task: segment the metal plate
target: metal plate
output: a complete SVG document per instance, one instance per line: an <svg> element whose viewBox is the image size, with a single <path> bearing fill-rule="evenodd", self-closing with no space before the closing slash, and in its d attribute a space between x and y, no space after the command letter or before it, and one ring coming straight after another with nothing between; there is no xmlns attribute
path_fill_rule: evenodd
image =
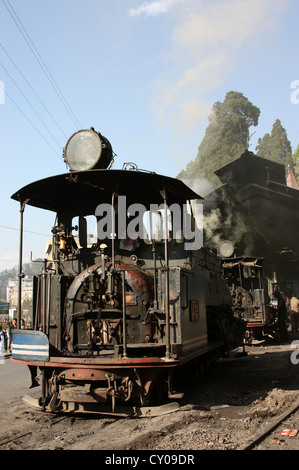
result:
<svg viewBox="0 0 299 470"><path fill-rule="evenodd" d="M35 361L49 361L49 343L48 338L43 332L31 330L22 330L16 329L12 331L12 359L26 360Z"/></svg>

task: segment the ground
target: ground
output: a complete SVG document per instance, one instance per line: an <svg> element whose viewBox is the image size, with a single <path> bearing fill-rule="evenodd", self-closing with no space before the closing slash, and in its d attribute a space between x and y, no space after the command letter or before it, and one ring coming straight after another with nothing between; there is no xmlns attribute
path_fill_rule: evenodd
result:
<svg viewBox="0 0 299 470"><path fill-rule="evenodd" d="M0 449L53 450L150 450L239 450L259 432L299 399L299 364L292 363L291 356L294 351L291 346L292 338L286 344L267 344L245 347L246 355L240 355L241 350L232 351L228 358L220 359L214 363L199 378L190 377L185 382L185 393L178 410L170 414L149 418L120 418L110 417L50 415L29 407L23 400L1 402L0 409L1 417L0 440ZM299 437L281 436L281 431L285 428L299 428L299 413L296 412L276 427L266 439L256 445L255 450L290 450L299 448Z"/></svg>

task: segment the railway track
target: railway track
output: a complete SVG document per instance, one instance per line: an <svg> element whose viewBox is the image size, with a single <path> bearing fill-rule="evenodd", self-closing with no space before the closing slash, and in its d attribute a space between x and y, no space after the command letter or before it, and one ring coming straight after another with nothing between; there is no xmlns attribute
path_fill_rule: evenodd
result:
<svg viewBox="0 0 299 470"><path fill-rule="evenodd" d="M237 450L253 450L265 440L272 433L276 430L278 426L297 412L299 408L299 399L283 413L274 419L267 425L260 430L255 436ZM299 444L298 447L299 449Z"/></svg>
<svg viewBox="0 0 299 470"><path fill-rule="evenodd" d="M153 451L166 449L177 451L189 449L193 450L299 450L299 434L295 437L282 436L281 431L286 428L299 428L299 379L297 366L290 363L290 345L250 348L248 355L243 357L233 357L216 362L198 381L186 382L186 397L177 411L166 415L155 416L149 419L98 416L66 415L44 413L26 403L25 399L15 398L10 401L0 400L1 423L0 450L97 450L108 451L112 450ZM35 388L31 395L38 398L40 391Z"/></svg>

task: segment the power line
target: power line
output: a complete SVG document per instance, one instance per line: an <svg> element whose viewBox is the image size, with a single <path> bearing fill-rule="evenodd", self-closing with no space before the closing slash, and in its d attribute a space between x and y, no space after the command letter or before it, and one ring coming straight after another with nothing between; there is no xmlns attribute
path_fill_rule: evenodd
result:
<svg viewBox="0 0 299 470"><path fill-rule="evenodd" d="M30 88L43 107L52 119L53 121L59 129L65 138L67 139L68 137L53 115L52 114L48 109L29 82L24 75L20 69L3 45L0 42L0 46L13 64L18 71L19 73Z"/></svg>
<svg viewBox="0 0 299 470"><path fill-rule="evenodd" d="M14 100L7 91L6 89L5 91L5 96L8 96L9 98L21 113L36 131L49 146L54 152L56 155L56 151L54 148L41 132L38 129L31 120L24 112Z"/></svg>
<svg viewBox="0 0 299 470"><path fill-rule="evenodd" d="M3 3L16 25L23 37L36 59L46 76L64 107L76 126L79 128L81 127L79 123L72 110L67 102L55 80L47 66L38 51L26 30L22 23L17 14L8 0L9 8L6 4L4 0L2 0ZM11 9L13 12L12 14Z"/></svg>
<svg viewBox="0 0 299 470"><path fill-rule="evenodd" d="M47 236L49 239L49 237L50 236L45 234L32 231L24 230L24 232L37 235L43 236ZM8 229L10 230L19 231L20 229L12 227L1 225L0 224L0 228Z"/></svg>
<svg viewBox="0 0 299 470"><path fill-rule="evenodd" d="M27 98L22 90L18 85L14 79L3 64L0 61L0 64L3 68L12 81L18 89L29 105L39 119L42 123L48 132L56 143L58 146L60 150L61 148L61 146L49 129L43 120Z"/></svg>

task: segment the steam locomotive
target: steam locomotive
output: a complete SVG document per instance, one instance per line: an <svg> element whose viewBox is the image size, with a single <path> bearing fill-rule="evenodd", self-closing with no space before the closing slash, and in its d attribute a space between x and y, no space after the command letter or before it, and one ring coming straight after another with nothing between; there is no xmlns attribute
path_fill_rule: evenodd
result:
<svg viewBox="0 0 299 470"><path fill-rule="evenodd" d="M235 247L233 242L229 240L225 240L220 243L218 247L218 254L222 258L223 278L229 288L232 298L232 307L235 317L242 318L246 323L246 331L244 337L244 343L249 344L255 344L273 337L277 328L277 313L276 302L273 302L274 294L278 287L277 283L265 276L264 269L265 259L259 256L252 256L248 255L238 256L235 252Z"/></svg>
<svg viewBox="0 0 299 470"><path fill-rule="evenodd" d="M145 407L162 397L171 398L175 396L175 377L187 364L192 366L202 358L216 356L237 346L242 342L244 332L243 323L233 316L231 293L223 280L221 258L202 246L201 217L201 197L177 179L138 169L135 165L127 164L122 170L112 169L115 154L109 141L91 127L74 133L67 142L63 156L70 169L69 173L51 177L29 184L15 193L12 198L20 203L21 225L19 283L19 329L21 316L22 238L24 208L28 205L53 212L56 217L48 247L48 257L44 260L42 272L33 278L33 330L15 329L13 335L12 360L29 366L35 385L35 376L39 367L42 380L42 393L38 405L44 410L54 412L98 411L107 410L114 412L123 404Z"/></svg>

